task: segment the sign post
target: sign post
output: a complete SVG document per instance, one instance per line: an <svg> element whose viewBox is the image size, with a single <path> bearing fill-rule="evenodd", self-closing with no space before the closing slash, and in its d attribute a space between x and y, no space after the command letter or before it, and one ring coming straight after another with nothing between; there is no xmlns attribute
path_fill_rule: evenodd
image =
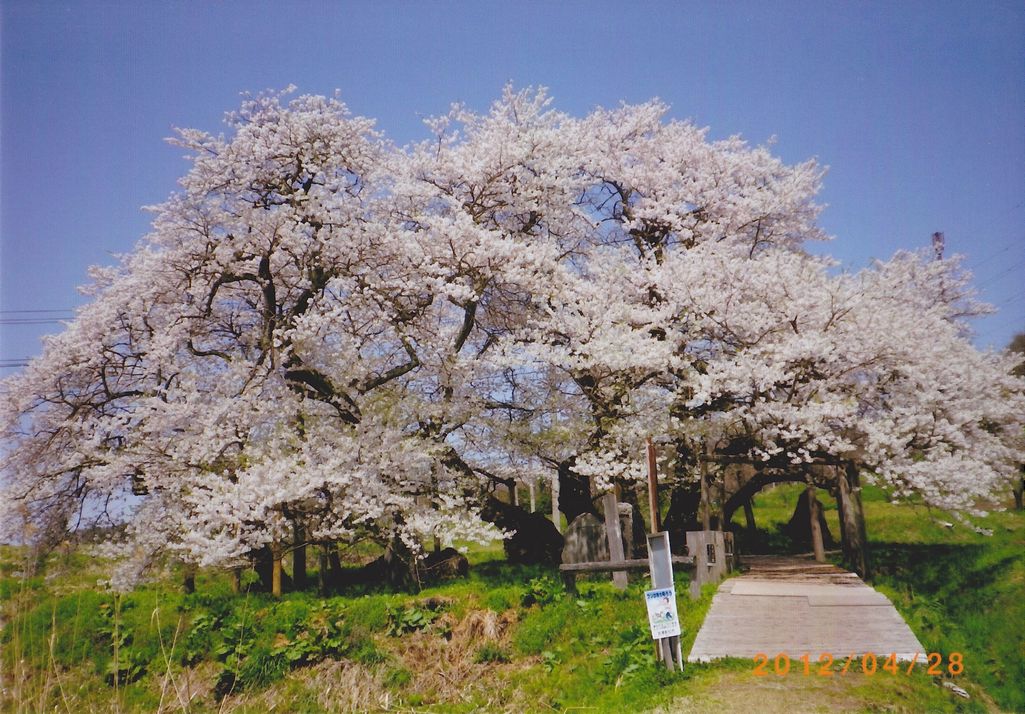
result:
<svg viewBox="0 0 1025 714"><path fill-rule="evenodd" d="M680 627L673 576L672 559L668 532L663 531L647 535L649 567L653 589L645 592L645 597L652 637L657 641L658 658L666 664L667 669L674 670L678 668L682 671L682 653L680 647Z"/></svg>

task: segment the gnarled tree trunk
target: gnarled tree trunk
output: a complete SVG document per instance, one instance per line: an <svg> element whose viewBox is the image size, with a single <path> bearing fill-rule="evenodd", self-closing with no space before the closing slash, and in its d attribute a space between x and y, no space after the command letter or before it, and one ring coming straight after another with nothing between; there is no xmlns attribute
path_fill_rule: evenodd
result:
<svg viewBox="0 0 1025 714"><path fill-rule="evenodd" d="M835 543L825 520L824 515L811 487L800 493L794 512L783 530L797 548L814 550L834 547ZM818 548L816 548L815 525L818 529Z"/></svg>
<svg viewBox="0 0 1025 714"><path fill-rule="evenodd" d="M579 516L585 513L590 513L597 516L598 512L592 499L589 480L585 477L575 473L572 469L575 462L575 458L560 463L558 467L559 491L559 507L569 523Z"/></svg>
<svg viewBox="0 0 1025 714"><path fill-rule="evenodd" d="M518 563L538 563L555 564L560 562L563 542L563 537L548 518L539 513L531 513L520 507L505 503L491 496L481 511L482 518L507 531L515 531L512 537L505 540L504 548L508 561Z"/></svg>
<svg viewBox="0 0 1025 714"><path fill-rule="evenodd" d="M842 543L845 564L864 578L870 575L866 532L860 494L860 479L858 466L850 462L843 468L836 469L838 503L843 536Z"/></svg>

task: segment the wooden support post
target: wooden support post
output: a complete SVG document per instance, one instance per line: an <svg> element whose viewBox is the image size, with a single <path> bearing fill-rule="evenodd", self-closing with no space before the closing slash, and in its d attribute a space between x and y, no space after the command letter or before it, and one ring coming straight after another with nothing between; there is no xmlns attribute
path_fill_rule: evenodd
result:
<svg viewBox="0 0 1025 714"><path fill-rule="evenodd" d="M603 498L603 503L605 514L606 531L609 549L610 561L616 562L625 560L623 541L620 525L617 500L614 493L606 493ZM628 583L627 573L623 571L613 571L613 583L618 589L625 590Z"/></svg>
<svg viewBox="0 0 1025 714"><path fill-rule="evenodd" d="M654 533L661 531L660 513L658 503L657 465L655 448L651 438L647 438L648 487L649 505L651 532Z"/></svg>
<svg viewBox="0 0 1025 714"><path fill-rule="evenodd" d="M702 447L702 452L699 456L700 480L700 507L702 524L702 528L705 532L711 530L710 525L710 505L708 479L708 471L707 458Z"/></svg>
<svg viewBox="0 0 1025 714"><path fill-rule="evenodd" d="M276 541L271 544L272 562L272 576L271 580L272 588L272 595L275 597L281 597L282 593L282 548L280 543Z"/></svg>
<svg viewBox="0 0 1025 714"><path fill-rule="evenodd" d="M295 589L300 589L304 588L307 580L307 555L305 539L305 530L302 525L297 522L294 525L294 542L292 554L292 564L293 566L292 577Z"/></svg>
<svg viewBox="0 0 1025 714"><path fill-rule="evenodd" d="M807 490L809 506L811 540L816 562L826 562L822 533L820 522L821 512L821 504L817 501L815 485L809 484Z"/></svg>
<svg viewBox="0 0 1025 714"><path fill-rule="evenodd" d="M322 544L317 548L318 564L318 590L321 596L326 596L330 589L331 581L331 577L329 569L328 548L327 544Z"/></svg>
<svg viewBox="0 0 1025 714"><path fill-rule="evenodd" d="M561 517L559 499L560 488L558 471L553 474L551 486L551 502L552 500L551 512L552 520L557 531L561 534Z"/></svg>
<svg viewBox="0 0 1025 714"><path fill-rule="evenodd" d="M576 596L578 592L576 585L576 573L572 571L561 570L560 572L566 591L572 596Z"/></svg>
<svg viewBox="0 0 1025 714"><path fill-rule="evenodd" d="M743 501L743 506L745 518L746 528L749 532L754 532L756 529L756 523L753 508L752 498L749 498Z"/></svg>

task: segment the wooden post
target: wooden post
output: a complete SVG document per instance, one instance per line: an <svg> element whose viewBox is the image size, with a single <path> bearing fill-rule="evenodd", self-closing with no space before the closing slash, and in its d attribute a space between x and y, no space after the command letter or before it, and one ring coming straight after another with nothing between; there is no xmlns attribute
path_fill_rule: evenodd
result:
<svg viewBox="0 0 1025 714"><path fill-rule="evenodd" d="M652 589L662 589L669 588L675 590L673 567L673 561L668 532L655 532L647 536L648 563ZM658 638L655 642L656 658L664 663L667 669L673 671L678 667L682 672L683 664L680 652L679 637Z"/></svg>
<svg viewBox="0 0 1025 714"><path fill-rule="evenodd" d="M536 498L535 481L532 480L528 482L529 495L530 507L530 512L532 513L536 512Z"/></svg>
<svg viewBox="0 0 1025 714"><path fill-rule="evenodd" d="M294 544L292 554L292 561L293 569L292 576L294 585L296 589L301 589L305 586L307 578L307 557L304 528L300 523L296 522L293 529L294 537Z"/></svg>
<svg viewBox="0 0 1025 714"><path fill-rule="evenodd" d="M281 544L276 541L271 544L272 562L272 595L275 597L281 597L282 593L282 551Z"/></svg>
<svg viewBox="0 0 1025 714"><path fill-rule="evenodd" d="M661 531L660 513L658 503L657 465L655 448L650 436L647 440L648 487L649 506L651 529L650 533L656 533Z"/></svg>
<svg viewBox="0 0 1025 714"><path fill-rule="evenodd" d="M318 562L318 591L321 596L326 596L329 592L331 580L329 571L328 548L327 544L322 544L317 548Z"/></svg>
<svg viewBox="0 0 1025 714"><path fill-rule="evenodd" d="M702 529L706 531L711 530L710 525L710 514L709 491L707 478L708 471L707 459L702 446L702 451L699 456L700 480L700 505L702 525Z"/></svg>
<svg viewBox="0 0 1025 714"><path fill-rule="evenodd" d="M608 541L610 561L615 562L625 560L623 542L618 511L618 503L614 493L608 493L603 496L606 530ZM619 590L625 590L628 584L627 571L613 571L613 583Z"/></svg>
<svg viewBox="0 0 1025 714"><path fill-rule="evenodd" d="M821 506L816 497L816 490L814 485L808 484L807 491L809 504L810 524L810 531L815 560L818 562L826 562L820 521L821 513Z"/></svg>
<svg viewBox="0 0 1025 714"><path fill-rule="evenodd" d="M553 475L551 486L551 502L552 500L551 512L552 520L557 531L561 534L561 515L559 505L559 499L560 487L558 470Z"/></svg>

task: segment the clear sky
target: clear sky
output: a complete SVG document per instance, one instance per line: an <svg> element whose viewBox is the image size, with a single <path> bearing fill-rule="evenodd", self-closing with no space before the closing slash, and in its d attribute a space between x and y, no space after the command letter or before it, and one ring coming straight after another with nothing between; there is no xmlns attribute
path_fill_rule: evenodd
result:
<svg viewBox="0 0 1025 714"><path fill-rule="evenodd" d="M821 223L836 239L824 249L853 270L902 248L926 247L933 231L945 231L949 251L965 254L982 296L1000 309L998 315L976 321L978 345L1003 347L1025 324L1025 2L896 2L482 2L28 2L0 0L0 375L10 374L19 360L40 353L39 335L61 329L53 320L84 301L76 291L91 264L108 264L147 233L150 217L139 208L165 199L188 167L179 150L161 141L178 125L220 132L223 113L237 107L240 93L296 84L302 93L331 93L337 88L354 113L377 118L379 127L400 144L427 136L420 119L443 112L453 100L483 111L507 83L549 86L558 108L571 113L659 96L671 105L671 114L709 127L713 139L739 133L754 144L776 137L775 152L791 163L814 157L830 168L820 200L828 205Z"/></svg>

